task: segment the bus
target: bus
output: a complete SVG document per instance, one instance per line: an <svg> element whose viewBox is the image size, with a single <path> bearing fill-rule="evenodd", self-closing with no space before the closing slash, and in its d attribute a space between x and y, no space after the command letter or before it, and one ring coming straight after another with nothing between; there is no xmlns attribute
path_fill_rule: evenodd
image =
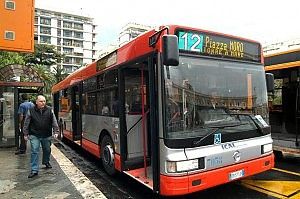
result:
<svg viewBox="0 0 300 199"><path fill-rule="evenodd" d="M272 128L273 148L275 152L280 156L277 157L292 156L300 156L300 135L299 131L300 117L300 48L288 50L264 55L265 69L268 72L274 74L274 84L275 88L273 93L269 97L269 102L270 124Z"/></svg>
<svg viewBox="0 0 300 199"><path fill-rule="evenodd" d="M156 194L167 196L184 195L240 179L269 170L274 166L271 132L268 122L268 111L267 90L272 88L272 76L264 73L261 45L254 41L216 32L176 25L169 25L148 31L91 64L76 71L52 88L55 112L60 121L63 138L75 143L101 160L104 170L111 175L121 172L133 178L152 190Z"/></svg>

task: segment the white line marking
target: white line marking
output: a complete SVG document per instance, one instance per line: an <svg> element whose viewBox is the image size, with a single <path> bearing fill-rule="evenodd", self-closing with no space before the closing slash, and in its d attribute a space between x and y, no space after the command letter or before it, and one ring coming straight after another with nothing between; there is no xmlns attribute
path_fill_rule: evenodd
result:
<svg viewBox="0 0 300 199"><path fill-rule="evenodd" d="M51 148L52 152L53 153L51 153L58 163L60 167L66 175L74 185L77 190L79 191L83 198L89 198L106 199L105 195L81 172L68 158L66 158L62 152L58 150L59 149L52 144Z"/></svg>

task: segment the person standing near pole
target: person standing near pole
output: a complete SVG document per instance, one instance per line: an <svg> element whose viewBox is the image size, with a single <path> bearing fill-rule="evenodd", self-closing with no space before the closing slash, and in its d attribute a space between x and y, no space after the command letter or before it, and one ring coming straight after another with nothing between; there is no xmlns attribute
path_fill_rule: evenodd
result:
<svg viewBox="0 0 300 199"><path fill-rule="evenodd" d="M54 131L54 137L58 136L59 129L56 118L53 111L51 107L46 106L46 98L42 95L38 95L36 99L36 105L27 112L25 120L23 129L24 135L25 140L30 140L31 150L31 159L30 161L31 171L28 178L32 178L38 175L39 167L39 156L40 144L42 147L43 154L42 159L42 164L48 169L52 168L51 163L50 165L51 143L52 134Z"/></svg>
<svg viewBox="0 0 300 199"><path fill-rule="evenodd" d="M34 107L34 104L28 100L28 97L25 93L21 95L22 101L22 102L19 107L18 112L19 118L20 140L20 145L17 152L15 154L17 155L21 154L25 154L26 152L27 145L27 141L25 141L24 136L23 129L25 117L27 112L30 108Z"/></svg>

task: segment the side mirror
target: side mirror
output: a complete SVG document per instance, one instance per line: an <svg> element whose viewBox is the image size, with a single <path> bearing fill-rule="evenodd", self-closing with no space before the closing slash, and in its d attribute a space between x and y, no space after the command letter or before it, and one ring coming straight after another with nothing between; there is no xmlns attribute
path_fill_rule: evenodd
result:
<svg viewBox="0 0 300 199"><path fill-rule="evenodd" d="M271 73L266 73L266 80L267 92L273 92L274 90L274 75Z"/></svg>
<svg viewBox="0 0 300 199"><path fill-rule="evenodd" d="M162 38L162 50L163 64L168 66L172 65L173 66L178 66L179 64L179 53L178 44L178 40L177 36L173 35L164 35Z"/></svg>

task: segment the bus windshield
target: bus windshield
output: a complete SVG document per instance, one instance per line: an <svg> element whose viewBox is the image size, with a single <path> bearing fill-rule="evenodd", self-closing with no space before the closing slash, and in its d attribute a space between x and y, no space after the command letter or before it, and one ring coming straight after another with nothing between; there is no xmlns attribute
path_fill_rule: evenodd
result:
<svg viewBox="0 0 300 199"><path fill-rule="evenodd" d="M257 130L257 127L248 115L261 115L263 119L267 119L267 99L264 70L262 65L245 62L245 63L213 59L197 58L186 56L181 56L179 66L165 66L164 70L165 84L165 119L166 131L165 138L172 139L197 138L206 136L217 128L221 128L231 133L244 132L251 130Z"/></svg>

